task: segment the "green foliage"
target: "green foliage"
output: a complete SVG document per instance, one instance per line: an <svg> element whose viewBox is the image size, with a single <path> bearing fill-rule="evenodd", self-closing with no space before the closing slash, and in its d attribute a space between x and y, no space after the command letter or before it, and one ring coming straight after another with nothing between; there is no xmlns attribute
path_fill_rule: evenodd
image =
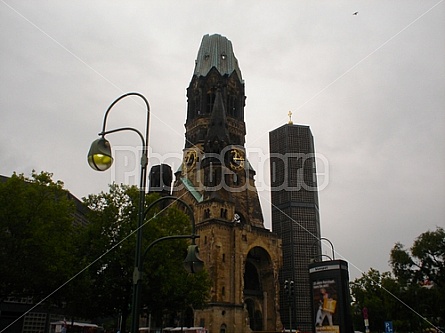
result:
<svg viewBox="0 0 445 333"><path fill-rule="evenodd" d="M397 283L391 276L389 272L382 273L372 268L366 274L350 283L351 293L355 302L355 307L352 312L354 315L354 325L357 330L364 331L364 323L362 315L363 307L368 309L370 328L371 331L380 331L384 326L384 321L388 320L392 318L392 311L397 301L394 297L397 287Z"/></svg>
<svg viewBox="0 0 445 333"><path fill-rule="evenodd" d="M165 313L175 313L183 311L188 306L195 308L202 308L209 295L210 286L210 282L206 273L202 272L197 274L189 274L184 270L183 261L186 256L188 241L180 240L169 240L157 244L146 253L144 264L145 268L143 298L146 308L159 322ZM175 209L168 209L166 212L151 218L150 225L146 227L151 241L164 236L168 236L186 234L191 234L189 218L183 213Z"/></svg>
<svg viewBox="0 0 445 333"><path fill-rule="evenodd" d="M116 316L121 313L125 319L128 316L132 293L132 276L134 263L139 192L136 187L112 184L107 192L89 196L83 200L91 210L89 218L90 224L79 239L80 256L87 262L95 263L89 267L87 275L90 280L90 288L86 291L90 298L87 305L82 307L84 313L105 316ZM159 318L166 312L181 312L186 306L201 307L208 294L210 283L205 273L187 276L182 263L185 258L188 240L167 240L156 244L143 256L143 273L142 308L147 309ZM160 204L152 208L144 220L142 252L155 240L166 236L190 234L190 222L188 216L178 209L167 208ZM160 197L156 195L146 195L146 207Z"/></svg>
<svg viewBox="0 0 445 333"><path fill-rule="evenodd" d="M445 288L445 232L443 228L438 227L435 231L428 231L420 235L415 241L411 249L411 253L403 248L403 244L397 243L391 251L390 263L396 276L406 284L422 284L427 281L435 285L440 288Z"/></svg>
<svg viewBox="0 0 445 333"><path fill-rule="evenodd" d="M76 269L76 261L73 255L74 245L72 241L75 234L74 222L74 206L61 182L55 182L51 180L52 174L45 172L38 174L33 171L31 178L27 178L22 174L14 174L5 182L0 184L0 297L11 296L19 297L26 296L33 296L36 301L46 296L68 280ZM63 294L55 294L52 300L63 298Z"/></svg>
<svg viewBox="0 0 445 333"><path fill-rule="evenodd" d="M138 214L139 192L137 187L111 184L108 191L83 199L90 210L88 218L90 223L86 226L76 227L74 223L75 209L73 201L61 182L51 181L52 174L44 172L39 174L34 172L30 178L15 174L0 185L0 299L11 296L20 297L33 297L34 303L45 298L47 304L52 303L57 305L66 304L63 311L68 316L88 318L128 316L131 303L137 219ZM187 306L202 307L209 293L210 283L206 272L189 277L183 267L188 240L169 240L155 245L145 256L144 263L142 306L159 316L172 312L182 312ZM184 213L177 209L165 209L160 205L153 208L145 220L142 249L146 248L153 240L170 235L190 234L190 221ZM147 195L146 200L147 206L159 197L155 195Z"/></svg>
<svg viewBox="0 0 445 333"><path fill-rule="evenodd" d="M370 331L381 331L385 320L392 320L395 329L400 332L406 332L417 331L444 326L445 314L445 306L443 301L445 297L445 233L443 228L438 227L435 231L428 231L419 235L408 252L401 243L396 243L390 252L390 263L393 273L387 272L381 274L377 271L372 269L361 277L350 283L351 293L355 301L353 308L355 329L364 331L363 320L361 311L364 307L368 307Z"/></svg>
<svg viewBox="0 0 445 333"><path fill-rule="evenodd" d="M88 268L76 282L77 288L84 297L72 299L77 314L89 317L106 316L111 314L116 315L123 310L124 315L128 314L128 308L131 301L131 286L132 272L131 268L134 263L134 242L130 242L132 232L135 228L134 220L136 219L137 212L132 204L133 200L138 195L137 188L112 184L109 188L109 192L96 195L90 195L84 199L85 204L91 209L88 216L89 224L78 236L78 246L77 255Z"/></svg>

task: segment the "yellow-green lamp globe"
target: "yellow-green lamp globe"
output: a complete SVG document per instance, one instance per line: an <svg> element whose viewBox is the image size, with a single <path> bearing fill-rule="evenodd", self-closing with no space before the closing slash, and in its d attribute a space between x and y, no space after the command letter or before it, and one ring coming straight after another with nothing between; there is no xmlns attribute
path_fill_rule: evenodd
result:
<svg viewBox="0 0 445 333"><path fill-rule="evenodd" d="M93 142L88 153L88 162L91 167L95 170L100 171L104 171L110 168L113 162L113 159L111 151L111 146L108 140L102 137Z"/></svg>

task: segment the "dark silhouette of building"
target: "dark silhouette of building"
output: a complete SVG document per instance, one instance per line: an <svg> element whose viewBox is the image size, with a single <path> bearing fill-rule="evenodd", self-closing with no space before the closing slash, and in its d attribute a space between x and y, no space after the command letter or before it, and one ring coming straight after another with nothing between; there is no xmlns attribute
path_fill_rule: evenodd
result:
<svg viewBox="0 0 445 333"><path fill-rule="evenodd" d="M149 178L149 188L148 192L151 193L156 192L163 196L171 195L172 179L172 171L170 166L166 164L161 164L159 165L155 165L150 169Z"/></svg>
<svg viewBox="0 0 445 333"><path fill-rule="evenodd" d="M279 279L282 287L285 281L293 281L294 295L288 295L281 287L280 302L280 310L282 322L287 329L292 321L292 328L305 332L312 332L312 318L308 264L321 255L320 244L320 227L314 141L309 126L295 125L291 121L269 133L272 216L272 231L280 236L282 241L283 263ZM290 305L293 311L289 311Z"/></svg>
<svg viewBox="0 0 445 333"><path fill-rule="evenodd" d="M175 174L174 195L188 202L194 210L197 231L200 237L197 241L201 256L213 282L210 302L204 310L195 311L195 324L207 328L210 333L239 333L255 331L277 331L282 329L278 309L278 273L281 263L281 244L279 238L264 226L262 211L254 180L255 172L247 158L244 145L246 130L244 119L244 108L245 104L244 83L238 63L233 52L231 42L225 37L216 34L204 36L198 54L192 79L187 90L188 101L186 127L186 137L182 166Z"/></svg>

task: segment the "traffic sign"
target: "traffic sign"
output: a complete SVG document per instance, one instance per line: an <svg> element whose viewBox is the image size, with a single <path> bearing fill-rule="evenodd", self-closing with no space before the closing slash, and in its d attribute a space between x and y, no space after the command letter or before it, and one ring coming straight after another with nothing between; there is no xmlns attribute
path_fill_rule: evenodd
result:
<svg viewBox="0 0 445 333"><path fill-rule="evenodd" d="M384 322L385 328L385 333L394 333L393 329L393 325L392 321L386 321Z"/></svg>

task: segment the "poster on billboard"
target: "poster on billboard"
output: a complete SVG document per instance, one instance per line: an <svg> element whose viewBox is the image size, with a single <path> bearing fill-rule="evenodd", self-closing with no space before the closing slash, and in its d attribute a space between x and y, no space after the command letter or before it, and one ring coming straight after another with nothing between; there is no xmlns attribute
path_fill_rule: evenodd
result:
<svg viewBox="0 0 445 333"><path fill-rule="evenodd" d="M324 279L322 280L318 280L312 281L312 290L315 321L315 331L318 333L340 333L340 325L337 307L338 305L338 287L334 279Z"/></svg>
<svg viewBox="0 0 445 333"><path fill-rule="evenodd" d="M350 309L349 280L347 261L341 260L330 260L332 261L316 262L309 264L310 284L313 306L313 333L354 333Z"/></svg>

